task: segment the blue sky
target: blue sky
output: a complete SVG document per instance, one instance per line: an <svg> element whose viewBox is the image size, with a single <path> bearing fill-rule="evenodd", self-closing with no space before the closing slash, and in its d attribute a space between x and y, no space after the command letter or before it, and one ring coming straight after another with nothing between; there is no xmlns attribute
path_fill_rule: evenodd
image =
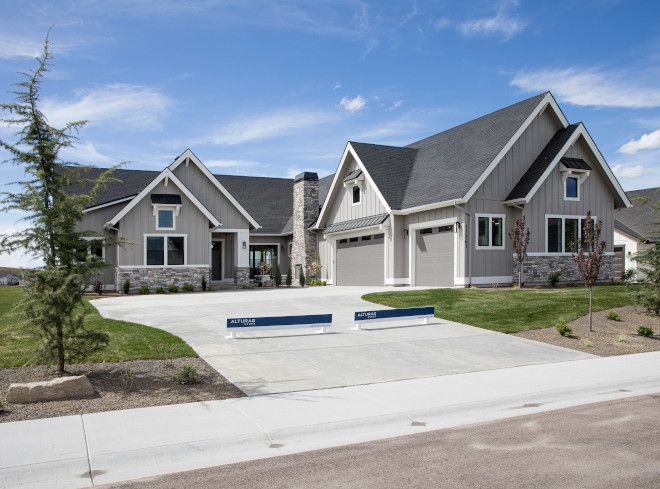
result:
<svg viewBox="0 0 660 489"><path fill-rule="evenodd" d="M55 58L43 90L44 110L53 124L85 118L91 123L81 131L79 145L66 156L83 163L105 166L124 161L128 167L160 170L188 146L215 172L288 177L304 169L326 174L334 171L347 140L389 144L406 144L545 90L551 89L571 123L583 120L626 190L660 185L660 3L653 1L460 1L414 2L316 1L312 2L207 0L63 1L41 2L0 0L0 98L9 101L16 72L30 67L49 25ZM0 175L0 184L21 177L17 169L4 166ZM14 228L17 215L0 216L0 234ZM0 255L0 265L27 263L26 257ZM0 124L0 137L11 139L11 131Z"/></svg>

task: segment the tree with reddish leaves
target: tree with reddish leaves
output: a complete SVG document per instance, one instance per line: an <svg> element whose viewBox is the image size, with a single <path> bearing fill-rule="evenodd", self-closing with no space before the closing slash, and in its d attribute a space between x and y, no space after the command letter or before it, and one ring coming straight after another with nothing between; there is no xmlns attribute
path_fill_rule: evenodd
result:
<svg viewBox="0 0 660 489"><path fill-rule="evenodd" d="M591 216L591 212L588 211L583 223L582 238L578 243L577 252L572 254L576 267L581 278L584 282L589 292L589 332L593 331L592 322L592 308L593 286L598 279L605 251L605 242L600 240L602 228L602 221L598 220L595 224ZM574 249L574 243L570 246Z"/></svg>
<svg viewBox="0 0 660 489"><path fill-rule="evenodd" d="M518 287L522 287L523 283L523 268L525 259L527 255L527 249L530 239L530 230L526 227L524 215L522 218L516 219L513 229L508 234L519 265L518 270Z"/></svg>

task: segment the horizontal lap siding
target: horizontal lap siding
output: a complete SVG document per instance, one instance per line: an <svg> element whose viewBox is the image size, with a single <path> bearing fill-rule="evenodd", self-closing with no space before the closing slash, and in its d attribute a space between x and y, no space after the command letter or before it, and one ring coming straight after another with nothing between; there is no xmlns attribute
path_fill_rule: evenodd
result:
<svg viewBox="0 0 660 489"><path fill-rule="evenodd" d="M581 136L567 151L566 156L584 159L592 169L590 175L580 188L580 201L565 201L559 166L555 168L538 190L526 207L525 213L532 229L529 251L538 252L545 252L545 214L570 215L584 216L589 209L598 219L603 221L603 229L601 237L606 243L606 251L613 251L614 194L600 165Z"/></svg>
<svg viewBox="0 0 660 489"><path fill-rule="evenodd" d="M119 247L118 254L119 265L138 266L144 265L144 234L187 234L187 264L192 265L210 264L209 221L201 212L174 184L170 183L167 188L162 181L151 193L176 194L181 196L182 204L179 215L175 219L176 229L171 231L157 231L150 195L141 200L119 223L119 237L127 242Z"/></svg>

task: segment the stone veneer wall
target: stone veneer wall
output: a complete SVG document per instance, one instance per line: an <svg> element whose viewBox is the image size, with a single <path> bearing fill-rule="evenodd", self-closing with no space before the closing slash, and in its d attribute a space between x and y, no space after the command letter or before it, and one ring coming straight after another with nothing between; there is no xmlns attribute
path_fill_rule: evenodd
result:
<svg viewBox="0 0 660 489"><path fill-rule="evenodd" d="M525 261L523 269L523 282L528 285L548 285L548 275L554 271L561 271L560 283L576 282L581 281L574 262L572 256L566 256L559 255L555 256L528 256ZM607 282L611 281L614 275L614 269L613 265L614 259L614 255L604 255L599 277L599 281ZM519 262L513 256L513 282L517 284L519 266Z"/></svg>
<svg viewBox="0 0 660 489"><path fill-rule="evenodd" d="M307 275L307 267L317 258L317 237L315 232L308 229L314 223L319 213L319 189L318 174L309 172L305 172L296 176L294 180L293 191L293 241L291 261L292 272L294 275L293 280L298 281L300 265Z"/></svg>
<svg viewBox="0 0 660 489"><path fill-rule="evenodd" d="M235 284L241 285L249 283L250 279L250 267L237 267L235 271Z"/></svg>
<svg viewBox="0 0 660 489"><path fill-rule="evenodd" d="M176 284L181 288L186 282L192 284L195 290L201 290L202 277L206 278L207 284L210 284L210 269L207 267L184 267L138 267L116 268L116 281L119 291L123 291L123 284L127 277L130 281L130 292L135 293L142 285L147 285L152 291L158 287L168 287L169 285Z"/></svg>

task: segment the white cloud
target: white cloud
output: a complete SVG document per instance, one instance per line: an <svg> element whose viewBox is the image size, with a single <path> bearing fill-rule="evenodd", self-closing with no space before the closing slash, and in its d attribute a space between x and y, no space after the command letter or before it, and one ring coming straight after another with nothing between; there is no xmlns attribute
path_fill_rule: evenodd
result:
<svg viewBox="0 0 660 489"><path fill-rule="evenodd" d="M112 163L113 161L111 158L99 152L94 144L90 142L85 142L74 145L75 146L62 150L62 155L63 159L67 159L84 165L94 163Z"/></svg>
<svg viewBox="0 0 660 489"><path fill-rule="evenodd" d="M42 265L42 259L36 258L25 250L18 250L11 253L4 253L0 254L0 266L11 267L34 267ZM2 225L0 228L0 237L12 234L22 230L25 228L18 225Z"/></svg>
<svg viewBox="0 0 660 489"><path fill-rule="evenodd" d="M405 100L401 99L393 102L386 110L389 111L395 110L403 105L404 101Z"/></svg>
<svg viewBox="0 0 660 489"><path fill-rule="evenodd" d="M456 30L461 34L465 36L491 36L496 35L501 36L507 41L526 27L527 22L519 17L510 16L500 11L498 14L492 17L486 17L473 19L457 23ZM441 21L440 28L446 27ZM436 29L438 29L438 21L436 21Z"/></svg>
<svg viewBox="0 0 660 489"><path fill-rule="evenodd" d="M352 113L357 112L363 110L366 106L366 101L360 94L354 98L351 99L347 97L343 97L340 102L340 106L345 110Z"/></svg>
<svg viewBox="0 0 660 489"><path fill-rule="evenodd" d="M617 177L628 178L637 178L641 176L645 173L645 169L643 165L639 164L617 164L612 167L613 172Z"/></svg>
<svg viewBox="0 0 660 489"><path fill-rule="evenodd" d="M154 88L144 86L116 83L89 90L80 91L73 101L59 101L52 99L44 99L43 110L52 125L61 126L68 122L78 120L89 120L90 125L111 122L120 123L120 127L129 127L138 129L159 127L171 104L171 99Z"/></svg>
<svg viewBox="0 0 660 489"><path fill-rule="evenodd" d="M448 28L454 25L453 21L449 19L444 17L440 17L434 21L433 26L436 30L443 30Z"/></svg>
<svg viewBox="0 0 660 489"><path fill-rule="evenodd" d="M212 159L210 160L205 160L204 162L207 167L212 168L237 169L254 167L260 164L255 161L251 160L235 159Z"/></svg>
<svg viewBox="0 0 660 489"><path fill-rule="evenodd" d="M636 153L641 150L657 149L660 148L660 128L650 133L644 134L638 139L632 139L621 146L618 150L618 152L631 155Z"/></svg>
<svg viewBox="0 0 660 489"><path fill-rule="evenodd" d="M343 85L341 81L336 81L334 85L333 90L335 90L343 88Z"/></svg>
<svg viewBox="0 0 660 489"><path fill-rule="evenodd" d="M567 69L545 69L518 73L511 82L512 85L527 91L537 91L550 90L559 98L571 104L582 106L617 107L628 108L647 108L660 107L660 87L655 80L649 84L638 81L644 79L643 75L624 71L616 72L608 72L592 68L587 69L569 68Z"/></svg>
<svg viewBox="0 0 660 489"><path fill-rule="evenodd" d="M322 124L332 120L332 116L325 112L292 108L278 110L268 114L246 117L217 128L206 136L197 141L201 144L236 145L252 141L271 138L288 134Z"/></svg>
<svg viewBox="0 0 660 489"><path fill-rule="evenodd" d="M21 58L25 57L32 58L39 56L42 50L42 46L41 42L36 42L29 40L19 38L15 36L3 35L0 39L0 59L4 59Z"/></svg>

